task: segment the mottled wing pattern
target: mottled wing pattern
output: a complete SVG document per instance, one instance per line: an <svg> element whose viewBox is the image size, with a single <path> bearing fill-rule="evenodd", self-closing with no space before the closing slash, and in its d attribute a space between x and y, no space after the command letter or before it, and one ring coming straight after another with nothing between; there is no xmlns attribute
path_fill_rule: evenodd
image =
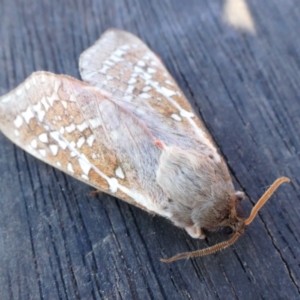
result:
<svg viewBox="0 0 300 300"><path fill-rule="evenodd" d="M119 198L153 212L160 213L155 199L164 199L161 189L153 188L155 182L155 174L151 168L141 168L146 165L158 163L159 149L154 145L151 133L138 119L111 100L98 89L68 76L54 74L46 72L38 72L33 74L14 90L0 98L0 130L10 139L19 146L34 156L84 182Z"/></svg>
<svg viewBox="0 0 300 300"><path fill-rule="evenodd" d="M177 133L183 130L190 133L190 139L197 139L201 142L211 146L214 155L218 156L207 133L205 128L201 122L195 115L189 103L179 88L158 57L138 38L130 33L115 29L110 29L102 35L102 36L96 43L81 54L79 62L80 73L84 81L110 93L112 97L117 101L127 102L127 104L119 104L129 109L145 122L143 115L147 117L147 113L143 112L139 114L137 107L147 109L154 111L157 116L161 116L159 119L160 124L166 124L168 128L175 129L165 138L173 140L178 139Z"/></svg>
<svg viewBox="0 0 300 300"><path fill-rule="evenodd" d="M194 114L188 102L157 56L141 41L132 34L118 30L109 30L90 48L80 56L80 71L85 83L64 75L56 75L45 72L38 72L33 74L14 90L0 98L0 130L17 145L36 157L86 183L144 209L165 216L164 206L168 200L156 181L156 172L161 151L155 145L154 140L160 140L166 144L199 151L219 161L220 157L200 121Z"/></svg>

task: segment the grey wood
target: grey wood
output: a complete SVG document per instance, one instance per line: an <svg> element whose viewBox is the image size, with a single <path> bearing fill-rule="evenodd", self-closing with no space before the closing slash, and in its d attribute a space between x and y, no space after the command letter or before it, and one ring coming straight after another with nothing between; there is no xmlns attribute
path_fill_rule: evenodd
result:
<svg viewBox="0 0 300 300"><path fill-rule="evenodd" d="M233 247L208 257L163 264L158 258L205 247L225 238L219 234L210 235L206 241L193 240L181 230L159 217L155 217L105 194L90 196L91 188L38 161L15 146L0 133L0 299L252 299L298 299L300 291L300 229L299 162L300 144L300 87L298 79L300 75L300 7L297 0L247 1L256 27L256 34L240 31L225 23L223 19L224 1L118 0L54 1L42 0L0 0L0 93L4 94L21 82L34 71L43 70L68 74L79 79L78 60L80 53L94 42L108 28L115 27L127 30L141 37L162 59L206 125L228 164L237 187L245 191L248 198L243 204L247 214L268 185L281 175L290 176L292 184L283 186L262 210L257 218Z"/></svg>

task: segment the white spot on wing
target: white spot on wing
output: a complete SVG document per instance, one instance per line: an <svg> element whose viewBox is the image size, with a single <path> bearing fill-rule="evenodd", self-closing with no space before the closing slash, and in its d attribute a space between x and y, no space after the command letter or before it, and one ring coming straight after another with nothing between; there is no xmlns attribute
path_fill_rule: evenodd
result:
<svg viewBox="0 0 300 300"><path fill-rule="evenodd" d="M69 101L74 102L76 102L76 97L72 94L71 93L69 100Z"/></svg>
<svg viewBox="0 0 300 300"><path fill-rule="evenodd" d="M67 168L69 172L74 173L74 170L71 163L68 163Z"/></svg>
<svg viewBox="0 0 300 300"><path fill-rule="evenodd" d="M136 83L138 81L134 78L130 78L130 80L128 82L129 85Z"/></svg>
<svg viewBox="0 0 300 300"><path fill-rule="evenodd" d="M189 118L193 118L194 116L194 114L183 109L180 110L180 114L182 117Z"/></svg>
<svg viewBox="0 0 300 300"><path fill-rule="evenodd" d="M54 132L50 132L50 136L55 140L56 140L60 147L64 150L67 148L67 144L64 140L60 139L60 133L57 131L52 131Z"/></svg>
<svg viewBox="0 0 300 300"><path fill-rule="evenodd" d="M89 121L93 129L94 128L95 128L101 125L101 121L100 118L95 118L93 119L92 119Z"/></svg>
<svg viewBox="0 0 300 300"><path fill-rule="evenodd" d="M122 50L120 48L114 51L114 53L115 55L120 56L124 55L126 52Z"/></svg>
<svg viewBox="0 0 300 300"><path fill-rule="evenodd" d="M169 85L175 85L169 80L165 80L165 83Z"/></svg>
<svg viewBox="0 0 300 300"><path fill-rule="evenodd" d="M164 87L161 87L160 91L162 91L160 92L166 96L166 97L170 97L176 94L173 90L168 89Z"/></svg>
<svg viewBox="0 0 300 300"><path fill-rule="evenodd" d="M143 93L139 95L140 98L147 99L151 98L151 95L147 93Z"/></svg>
<svg viewBox="0 0 300 300"><path fill-rule="evenodd" d="M143 69L137 66L134 67L134 72L137 73L144 73Z"/></svg>
<svg viewBox="0 0 300 300"><path fill-rule="evenodd" d="M48 138L47 133L43 133L41 134L40 134L38 138L39 138L40 141L44 143L48 143Z"/></svg>
<svg viewBox="0 0 300 300"><path fill-rule="evenodd" d="M81 148L82 146L85 142L85 138L84 137L80 137L77 142L77 144L76 144L78 148Z"/></svg>
<svg viewBox="0 0 300 300"><path fill-rule="evenodd" d="M49 145L50 150L54 157L55 156L56 156L58 152L59 149L57 145L53 144Z"/></svg>
<svg viewBox="0 0 300 300"><path fill-rule="evenodd" d="M158 72L154 69L149 67L148 69L147 67L147 71L150 75L151 74Z"/></svg>
<svg viewBox="0 0 300 300"><path fill-rule="evenodd" d="M30 144L32 148L36 149L37 147L37 140L35 139L33 140L32 140Z"/></svg>
<svg viewBox="0 0 300 300"><path fill-rule="evenodd" d="M58 100L58 96L54 93L49 97L46 97L48 101L49 102L51 107L53 106L55 100L56 102Z"/></svg>
<svg viewBox="0 0 300 300"><path fill-rule="evenodd" d="M115 65L115 63L108 60L106 60L102 63L109 66L111 66Z"/></svg>
<svg viewBox="0 0 300 300"><path fill-rule="evenodd" d="M22 88L18 88L16 91L16 95L19 96L20 96L23 92Z"/></svg>
<svg viewBox="0 0 300 300"><path fill-rule="evenodd" d="M33 105L33 110L37 113L39 121L42 121L45 115L45 111L43 109L42 111L41 102L39 102L35 105Z"/></svg>
<svg viewBox="0 0 300 300"><path fill-rule="evenodd" d="M115 171L116 176L122 179L126 178L125 177L125 176L121 167L119 166Z"/></svg>
<svg viewBox="0 0 300 300"><path fill-rule="evenodd" d="M89 177L87 175L83 174L82 173L81 177L86 180L89 180Z"/></svg>
<svg viewBox="0 0 300 300"><path fill-rule="evenodd" d="M88 164L88 159L86 158L84 154L82 154L81 157L78 158L79 163L82 170L85 175L88 175L90 171L91 167L89 163Z"/></svg>
<svg viewBox="0 0 300 300"><path fill-rule="evenodd" d="M66 127L65 128L68 133L70 133L74 131L75 130L75 126L76 125L72 124Z"/></svg>
<svg viewBox="0 0 300 300"><path fill-rule="evenodd" d="M26 123L29 124L30 120L35 117L34 116L34 115L32 111L30 106L29 106L26 111L21 113L23 117L24 118Z"/></svg>
<svg viewBox="0 0 300 300"><path fill-rule="evenodd" d="M62 104L65 109L67 109L67 102L65 101L61 101Z"/></svg>
<svg viewBox="0 0 300 300"><path fill-rule="evenodd" d="M145 62L141 60L137 62L137 65L141 67L144 67L145 66Z"/></svg>
<svg viewBox="0 0 300 300"><path fill-rule="evenodd" d="M30 84L28 80L25 84L25 89L28 90L30 89Z"/></svg>
<svg viewBox="0 0 300 300"><path fill-rule="evenodd" d="M87 140L87 144L91 147L92 147L92 145L95 139L95 137L93 134L89 136Z"/></svg>
<svg viewBox="0 0 300 300"><path fill-rule="evenodd" d="M46 111L48 111L48 110L50 107L48 103L47 102L46 98L44 97L43 97L40 102L42 103Z"/></svg>
<svg viewBox="0 0 300 300"><path fill-rule="evenodd" d="M109 178L108 182L109 186L110 189L112 193L116 193L118 189L119 183L118 185L118 180L115 178Z"/></svg>
<svg viewBox="0 0 300 300"><path fill-rule="evenodd" d="M149 86L145 86L142 90L143 92L147 92L151 90L152 88Z"/></svg>
<svg viewBox="0 0 300 300"><path fill-rule="evenodd" d="M110 59L116 62L120 62L125 60L124 59L117 56L116 55L112 55L111 57L110 55Z"/></svg>
<svg viewBox="0 0 300 300"><path fill-rule="evenodd" d="M176 114L172 114L171 116L174 120L179 121L183 120Z"/></svg>
<svg viewBox="0 0 300 300"><path fill-rule="evenodd" d="M72 151L71 150L70 156L73 157L77 156L76 152Z"/></svg>
<svg viewBox="0 0 300 300"><path fill-rule="evenodd" d="M126 93L131 94L132 94L135 87L134 85L128 85L127 90L126 88Z"/></svg>
<svg viewBox="0 0 300 300"><path fill-rule="evenodd" d="M23 118L22 117L18 115L14 121L15 126L18 128L20 128L22 126L23 122Z"/></svg>
<svg viewBox="0 0 300 300"><path fill-rule="evenodd" d="M99 73L107 74L105 73L108 71L109 67L105 65L99 70Z"/></svg>
<svg viewBox="0 0 300 300"><path fill-rule="evenodd" d="M77 125L77 129L81 132L82 132L86 129L88 128L88 124L85 122L81 123L83 124Z"/></svg>

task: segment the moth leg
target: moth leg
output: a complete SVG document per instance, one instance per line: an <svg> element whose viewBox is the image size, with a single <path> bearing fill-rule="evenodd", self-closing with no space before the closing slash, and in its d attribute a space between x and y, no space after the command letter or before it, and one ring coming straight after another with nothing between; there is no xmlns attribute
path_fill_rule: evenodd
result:
<svg viewBox="0 0 300 300"><path fill-rule="evenodd" d="M92 196L97 196L95 195L100 194L104 192L100 190L93 190L95 191L91 191L90 194Z"/></svg>
<svg viewBox="0 0 300 300"><path fill-rule="evenodd" d="M206 236L202 229L198 227L195 225L191 226L185 227L185 229L189 235L193 238L195 238L204 239Z"/></svg>

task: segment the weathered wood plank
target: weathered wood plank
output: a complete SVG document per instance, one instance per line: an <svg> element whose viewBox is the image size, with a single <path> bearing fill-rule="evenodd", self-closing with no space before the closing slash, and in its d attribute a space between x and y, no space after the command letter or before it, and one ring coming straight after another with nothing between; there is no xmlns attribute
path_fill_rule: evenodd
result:
<svg viewBox="0 0 300 300"><path fill-rule="evenodd" d="M278 176L285 175L292 179L292 184L282 187L261 212L257 219L234 246L222 252L205 258L178 262L168 265L163 264L157 259L181 252L205 247L207 242L192 240L183 232L159 217L153 217L142 211L104 194L96 197L90 196L91 188L41 163L14 146L0 133L0 206L0 299L245 299L297 299L300 291L299 248L300 233L299 174L300 84L300 42L298 38L300 22L300 12L297 0L247 1L256 27L256 34L238 31L223 21L223 7L225 2L188 0L184 1L159 0L149 1L126 0L114 1L73 1L1 0L0 5L0 92L4 94L21 82L35 70L45 70L78 77L78 58L81 52L89 46L110 26L128 30L140 36L162 59L204 121L228 163L237 186L244 190L249 198L243 204L247 213L267 186ZM221 239L221 235L211 235L207 241L211 244Z"/></svg>

